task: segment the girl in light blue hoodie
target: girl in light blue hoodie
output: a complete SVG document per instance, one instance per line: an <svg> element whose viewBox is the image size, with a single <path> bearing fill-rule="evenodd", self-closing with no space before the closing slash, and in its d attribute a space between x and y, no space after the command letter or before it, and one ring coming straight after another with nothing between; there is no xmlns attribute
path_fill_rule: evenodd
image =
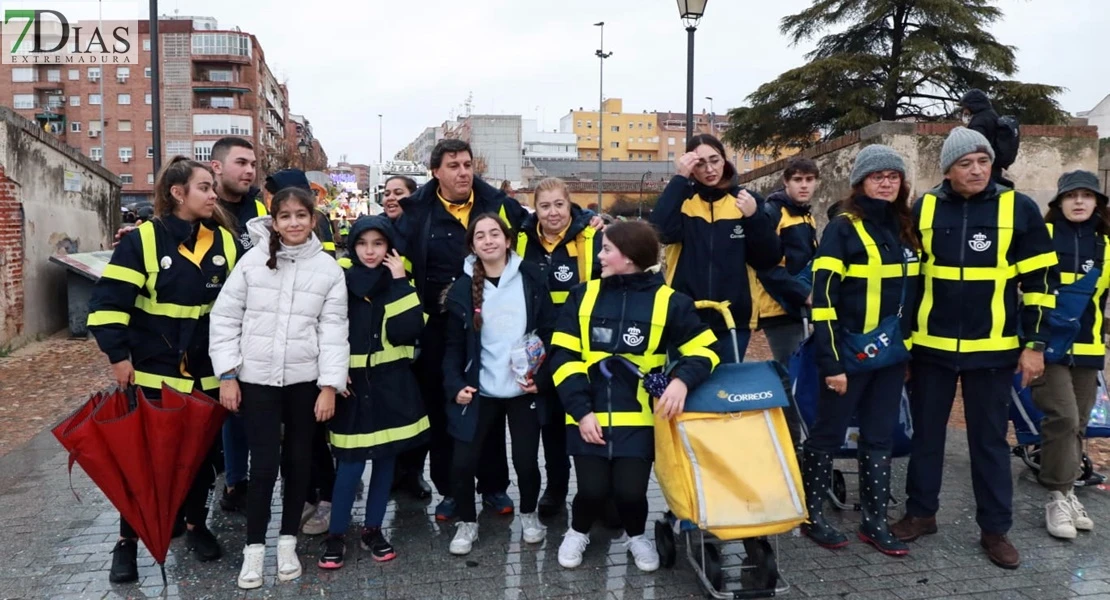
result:
<svg viewBox="0 0 1110 600"><path fill-rule="evenodd" d="M503 424L506 414L512 439L512 457L520 488L520 519L525 543L539 543L547 534L536 513L541 482L538 455L541 422L547 395L540 390L551 391L550 375L542 365L539 372L523 384L517 381L510 362L510 351L526 333L535 332L547 345L554 325L555 311L546 284L547 278L536 264L525 263L512 250L513 235L508 226L495 214L487 213L471 218L465 242L473 253L466 261L463 274L448 291L445 304L448 316L444 378L449 432L455 440L452 479L459 520L450 551L458 556L468 554L478 537L474 496L474 480L484 441L490 435L503 435Z"/></svg>

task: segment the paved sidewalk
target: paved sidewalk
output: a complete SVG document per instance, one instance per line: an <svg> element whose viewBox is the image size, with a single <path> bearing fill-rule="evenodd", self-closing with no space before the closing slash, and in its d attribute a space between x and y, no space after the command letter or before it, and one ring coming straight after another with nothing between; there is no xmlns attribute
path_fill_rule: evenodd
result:
<svg viewBox="0 0 1110 600"><path fill-rule="evenodd" d="M552 522L546 542L539 547L522 544L519 526L512 518L481 514L481 538L471 556L457 559L446 552L453 528L436 524L431 514L435 504L404 499L390 504L386 525L400 556L389 564L376 564L358 549L353 532L349 564L340 572L322 573L314 565L319 553L318 538L300 537L305 574L296 582L277 584L272 527L266 586L246 594L235 587L244 535L244 517L215 512L211 525L228 551L223 560L201 565L185 552L181 539L174 542L167 563L168 597L187 599L261 598L516 599L547 598L591 598L618 600L703 597L690 567L680 561L676 568L643 575L632 565L617 534L596 527L582 568L570 571L559 568L555 554L567 521L563 515ZM1012 538L1022 552L1023 564L1016 572L993 567L979 551L963 432L951 432L940 533L913 544L911 555L904 559L887 558L857 542L837 553L821 549L804 539L787 535L780 538L779 565L793 586L787 597L841 599L995 598L1030 599L1085 597L1110 599L1110 544L1107 540L1110 495L1101 490L1081 490L1081 496L1101 528L1070 543L1053 540L1043 532L1043 493L1014 460L1016 511ZM71 482L82 502L75 500L66 470L67 457L47 430L0 460L0 598L151 598L163 595L160 572L144 549L140 551L140 584L114 587L106 580L119 520L110 506L77 466ZM653 519L665 508L655 483L650 492ZM725 546L725 563L739 563L740 543ZM895 490L901 488L905 461L899 460ZM857 515L845 513L842 523L847 530ZM361 523L361 506L354 522Z"/></svg>

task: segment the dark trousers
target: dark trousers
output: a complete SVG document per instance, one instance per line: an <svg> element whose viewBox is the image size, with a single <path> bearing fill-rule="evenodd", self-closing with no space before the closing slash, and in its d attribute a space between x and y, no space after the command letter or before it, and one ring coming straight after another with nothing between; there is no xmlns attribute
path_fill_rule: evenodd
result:
<svg viewBox="0 0 1110 600"><path fill-rule="evenodd" d="M455 440L452 480L459 520L463 522L475 522L477 517L474 499L474 479L481 463L490 438L497 438L504 448L504 423L507 416L512 443L513 464L517 476L521 499L520 512L524 514L535 512L537 506L541 482L538 460L540 437L539 417L532 396L521 396L507 399L482 396L479 401L476 432L470 442Z"/></svg>
<svg viewBox="0 0 1110 600"><path fill-rule="evenodd" d="M575 456L574 461L578 490L572 504L572 527L576 532L588 534L593 523L603 516L607 502L613 497L623 526L628 536L636 536L644 533L648 510L647 489L652 468L652 461L647 459L622 457L610 459L598 456Z"/></svg>
<svg viewBox="0 0 1110 600"><path fill-rule="evenodd" d="M313 440L317 425L314 408L319 392L315 382L300 383L282 387L255 385L244 382L240 384L242 396L240 411L245 421L250 455L250 483L247 499L247 544L264 544L271 513L271 500L280 465L283 482L282 517L280 535L296 535L300 527L302 510L307 497L311 474Z"/></svg>
<svg viewBox="0 0 1110 600"><path fill-rule="evenodd" d="M328 429L326 423L317 423L313 442L311 471L309 488L307 499L314 504L323 501L331 503L336 479L336 464L328 442ZM337 398L337 402L343 400Z"/></svg>
<svg viewBox="0 0 1110 600"><path fill-rule="evenodd" d="M906 365L904 363L871 371L849 375L846 393L842 397L822 384L816 420L805 443L806 448L828 453L836 452L845 442L845 435L853 416L858 415L859 435L858 447L862 450L889 451L893 444L893 434L898 422Z"/></svg>
<svg viewBox="0 0 1110 600"><path fill-rule="evenodd" d="M557 418L542 427L541 431L545 460L546 482L546 489L566 492L569 486L570 459L567 453L565 415L560 412ZM558 399L548 401L553 401L558 405Z"/></svg>
<svg viewBox="0 0 1110 600"><path fill-rule="evenodd" d="M448 432L445 408L447 400L443 387L443 372L442 365L445 351L443 330L446 326L446 315L439 314L430 316L421 338L420 355L414 365L421 394L428 412L430 424L430 475L437 492L446 497L453 495L451 482L454 446L454 440ZM504 436L489 436L477 474L478 481L477 490L483 494L503 492L508 488L509 478ZM416 463L415 457L408 457L409 465ZM504 432L504 419L500 430Z"/></svg>
<svg viewBox="0 0 1110 600"><path fill-rule="evenodd" d="M208 514L208 495L214 484L219 466L222 460L218 438L209 449L207 455L202 463L178 512L178 517L184 516L186 522L191 525L205 525ZM121 538L133 539L139 537L133 527L121 516L119 534ZM144 396L149 399L160 399L161 390L153 388L141 387Z"/></svg>
<svg viewBox="0 0 1110 600"><path fill-rule="evenodd" d="M1009 444L1006 440L1014 367L963 371L959 372L943 366L918 360L913 362L910 401L914 428L907 480L907 514L916 517L931 517L938 511L948 422L955 394L957 379L961 382L972 474L972 484L977 506L976 520L983 533L1006 534L1012 525L1012 485Z"/></svg>

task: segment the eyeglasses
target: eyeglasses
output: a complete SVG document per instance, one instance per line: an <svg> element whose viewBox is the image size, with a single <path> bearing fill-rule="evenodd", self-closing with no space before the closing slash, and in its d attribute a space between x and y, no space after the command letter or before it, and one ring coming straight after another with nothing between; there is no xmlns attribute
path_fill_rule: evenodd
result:
<svg viewBox="0 0 1110 600"><path fill-rule="evenodd" d="M868 179L871 183L878 184L882 183L885 180L892 183L900 183L902 178L901 174L897 172L893 172L885 174L878 172L868 174Z"/></svg>
<svg viewBox="0 0 1110 600"><path fill-rule="evenodd" d="M723 162L725 161L719 156L714 155L707 159L703 159L699 160L696 164L696 168L703 169L709 166L713 167L715 169L719 169Z"/></svg>

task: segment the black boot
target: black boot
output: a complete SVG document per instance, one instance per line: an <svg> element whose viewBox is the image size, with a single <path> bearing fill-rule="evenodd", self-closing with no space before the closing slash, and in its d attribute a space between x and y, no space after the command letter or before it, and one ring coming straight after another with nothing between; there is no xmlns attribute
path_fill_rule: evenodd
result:
<svg viewBox="0 0 1110 600"><path fill-rule="evenodd" d="M538 502L538 511L540 516L546 518L554 516L560 513L564 508L566 504L567 488L552 484L549 484Z"/></svg>
<svg viewBox="0 0 1110 600"><path fill-rule="evenodd" d="M824 548L833 549L844 547L848 544L848 538L826 521L823 512L824 502L831 484L833 459L831 453L805 448L803 452L802 474L809 520L800 527L805 535Z"/></svg>
<svg viewBox="0 0 1110 600"><path fill-rule="evenodd" d="M858 457L859 462L860 500L862 519L858 534L860 540L872 545L881 552L890 556L903 556L909 553L908 546L889 531L887 520L887 509L890 490L891 466L891 454L889 450L868 450L860 449Z"/></svg>
<svg viewBox="0 0 1110 600"><path fill-rule="evenodd" d="M219 559L222 555L222 549L215 535L202 523L195 525L193 529L186 532L186 543L188 548L193 551L199 561L203 562L207 562Z"/></svg>
<svg viewBox="0 0 1110 600"><path fill-rule="evenodd" d="M130 583L138 581L137 560L137 540L131 539L120 539L113 550L113 560L109 575L109 582L114 583Z"/></svg>

